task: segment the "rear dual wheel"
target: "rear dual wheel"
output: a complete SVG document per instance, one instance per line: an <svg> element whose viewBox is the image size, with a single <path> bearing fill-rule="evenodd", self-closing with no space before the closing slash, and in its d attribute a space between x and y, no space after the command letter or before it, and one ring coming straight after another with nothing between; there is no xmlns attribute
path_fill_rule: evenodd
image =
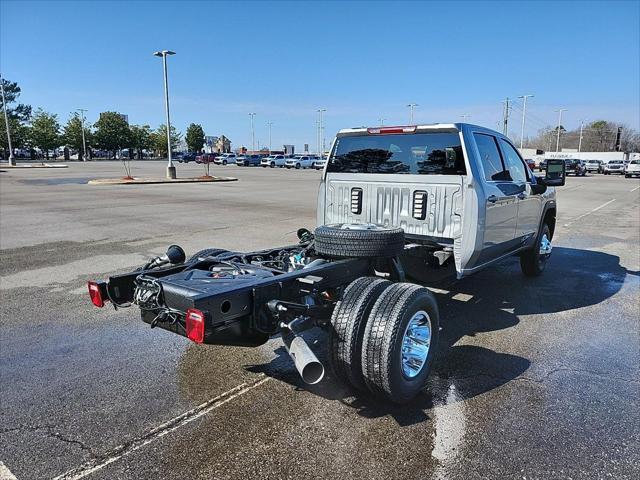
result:
<svg viewBox="0 0 640 480"><path fill-rule="evenodd" d="M367 277L356 280L348 286L342 299L337 305L332 318L333 329L330 345L335 373L342 379L361 389L365 387L375 395L395 403L406 403L418 394L425 387L433 362L439 334L439 314L435 298L427 289L410 283L392 283L373 277Z"/></svg>

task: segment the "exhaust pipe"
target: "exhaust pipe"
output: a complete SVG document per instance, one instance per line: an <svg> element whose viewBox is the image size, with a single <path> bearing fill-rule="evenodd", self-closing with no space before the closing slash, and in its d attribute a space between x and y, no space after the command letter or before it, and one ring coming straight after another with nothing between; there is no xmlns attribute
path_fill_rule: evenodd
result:
<svg viewBox="0 0 640 480"><path fill-rule="evenodd" d="M321 381L324 376L324 368L322 364L317 358L304 339L290 331L287 333L283 333L282 338L287 351L294 362L295 366L304 382L308 384L315 384Z"/></svg>

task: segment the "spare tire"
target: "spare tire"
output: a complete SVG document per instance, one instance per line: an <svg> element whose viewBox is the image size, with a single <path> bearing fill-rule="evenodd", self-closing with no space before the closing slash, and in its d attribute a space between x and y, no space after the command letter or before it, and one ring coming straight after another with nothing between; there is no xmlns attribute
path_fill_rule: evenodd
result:
<svg viewBox="0 0 640 480"><path fill-rule="evenodd" d="M394 257L403 252L405 240L402 228L387 228L372 224L334 224L317 227L315 231L315 250L322 255L339 258L354 257L368 258L373 257Z"/></svg>

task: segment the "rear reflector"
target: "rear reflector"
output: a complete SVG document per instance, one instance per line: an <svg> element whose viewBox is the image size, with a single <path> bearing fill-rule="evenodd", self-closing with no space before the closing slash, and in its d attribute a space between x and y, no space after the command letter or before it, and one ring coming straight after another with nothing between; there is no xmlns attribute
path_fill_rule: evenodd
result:
<svg viewBox="0 0 640 480"><path fill-rule="evenodd" d="M191 340L197 343L203 343L204 339L205 327L205 317L203 312L199 310L195 309L188 309L186 313L186 329L187 337Z"/></svg>
<svg viewBox="0 0 640 480"><path fill-rule="evenodd" d="M367 131L370 134L394 134L411 133L415 133L416 129L416 126L396 126L392 127L388 127L368 128Z"/></svg>
<svg viewBox="0 0 640 480"><path fill-rule="evenodd" d="M100 287L96 282L88 281L88 288L91 300L94 305L101 308L104 307L104 301Z"/></svg>

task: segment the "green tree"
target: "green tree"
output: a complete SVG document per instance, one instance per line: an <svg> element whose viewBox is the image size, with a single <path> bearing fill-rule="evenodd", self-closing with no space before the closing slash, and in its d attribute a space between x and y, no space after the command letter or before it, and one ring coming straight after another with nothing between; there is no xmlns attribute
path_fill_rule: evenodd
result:
<svg viewBox="0 0 640 480"><path fill-rule="evenodd" d="M12 82L3 78L1 80L3 85L5 98L7 105L7 115L11 118L16 118L22 122L26 122L30 118L32 111L31 106L23 104L16 104L17 100L20 96L21 90L17 83L18 82ZM0 95L0 110L5 109Z"/></svg>
<svg viewBox="0 0 640 480"><path fill-rule="evenodd" d="M188 151L196 153L200 153L203 147L205 140L205 136L204 131L201 125L192 123L188 127L185 136L185 141L187 145Z"/></svg>
<svg viewBox="0 0 640 480"><path fill-rule="evenodd" d="M13 148L23 148L28 144L30 129L28 126L19 121L19 119L15 117L9 117L9 126ZM0 140L0 148L5 154L6 159L8 152L8 142L3 118L0 122L1 127Z"/></svg>
<svg viewBox="0 0 640 480"><path fill-rule="evenodd" d="M31 125L29 134L29 138L32 145L39 148L45 152L46 160L50 151L56 148L60 145L60 126L57 119L57 115L51 114L40 109L38 109L31 119Z"/></svg>
<svg viewBox="0 0 640 480"><path fill-rule="evenodd" d="M116 153L119 149L130 147L131 143L131 132L128 123L125 119L125 117L117 112L102 112L98 120L94 125L95 129L93 136L94 143L98 147L112 152L114 158L116 157Z"/></svg>
<svg viewBox="0 0 640 480"><path fill-rule="evenodd" d="M166 125L162 124L158 128L154 133L153 137L154 147L157 153L161 156L167 156L167 134ZM171 126L170 135L171 139L172 151L180 143L181 139L181 133L176 130L174 126Z"/></svg>
<svg viewBox="0 0 640 480"><path fill-rule="evenodd" d="M140 160L143 156L143 150L153 148L153 141L151 127L148 125L132 125L130 128L131 133L130 136L130 144L131 148L135 149L137 153L137 156Z"/></svg>
<svg viewBox="0 0 640 480"><path fill-rule="evenodd" d="M63 129L62 139L65 145L66 146L78 152L78 158L83 160L84 148L82 132L82 119L77 112L72 113ZM84 130L85 138L85 143L90 146L91 143L91 132L85 124Z"/></svg>

